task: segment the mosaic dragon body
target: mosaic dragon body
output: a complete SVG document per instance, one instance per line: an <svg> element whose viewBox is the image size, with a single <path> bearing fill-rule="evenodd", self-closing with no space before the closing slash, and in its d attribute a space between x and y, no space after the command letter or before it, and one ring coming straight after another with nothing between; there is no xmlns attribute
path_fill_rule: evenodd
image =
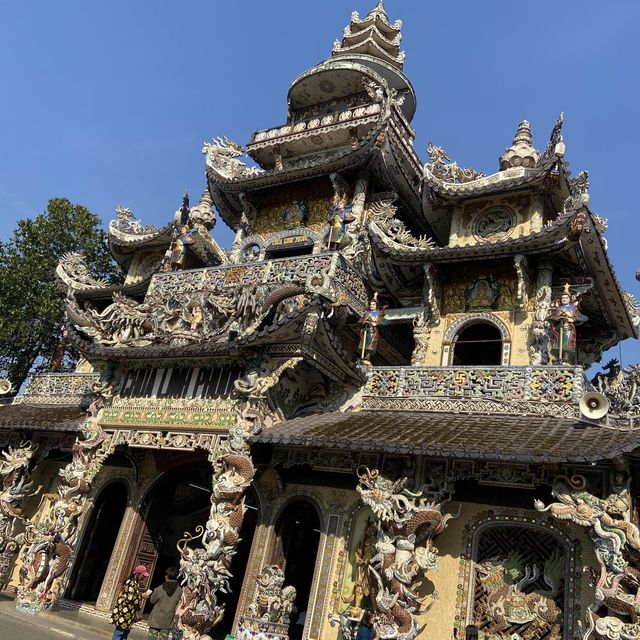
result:
<svg viewBox="0 0 640 640"><path fill-rule="evenodd" d="M412 493L406 488L407 478L394 481L385 478L376 470L362 468L359 472L359 484L357 488L364 503L371 508L378 521L378 539L376 545L376 555L370 560L370 569L377 584L376 603L378 610L375 623L376 632L384 639L412 640L419 634L415 615L420 612L422 601L415 591L415 581L420 573L438 568L438 552L433 543L433 539L445 530L452 515L443 513L443 505L430 502L420 493Z"/></svg>
<svg viewBox="0 0 640 640"><path fill-rule="evenodd" d="M586 529L594 544L600 569L595 592L595 600L589 608L585 638L600 638L608 640L640 640L640 569L637 564L640 553L640 531L637 526L628 520L629 506L629 497L626 489L611 494L606 498L600 498L586 491L587 481L582 475L570 478L560 477L553 484L552 495L559 500L546 506L539 501L534 502L537 510L547 512L557 519L572 522ZM598 615L606 607L606 613L616 615Z"/></svg>
<svg viewBox="0 0 640 640"><path fill-rule="evenodd" d="M210 512L206 525L197 527L194 535L188 533L178 542L183 590L177 613L184 640L210 640L209 630L221 621L225 611L224 604L219 601L219 593L229 593L229 585L231 562L236 551L245 511L245 494L253 479L255 469L250 456L249 437L257 434L272 421L268 396L270 389L277 384L282 374L299 362L301 358L292 358L271 366L266 365L257 371L251 371L235 384L238 400L236 407L237 422L229 431L228 438L221 448L211 452L210 459L214 466ZM199 539L202 546L190 546Z"/></svg>

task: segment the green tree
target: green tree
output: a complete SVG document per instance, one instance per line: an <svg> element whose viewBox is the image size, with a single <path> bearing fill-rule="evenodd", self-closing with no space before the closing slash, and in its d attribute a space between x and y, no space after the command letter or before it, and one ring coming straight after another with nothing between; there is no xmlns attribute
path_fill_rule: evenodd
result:
<svg viewBox="0 0 640 640"><path fill-rule="evenodd" d="M93 275L115 283L118 279L118 270L110 256L100 218L83 206L75 204L64 198L54 198L49 201L46 210L35 218L19 220L11 238L6 242L0 242L0 376L10 379L15 389L19 389L29 374L47 367L60 342L64 323L63 295L55 280L55 270L59 257L68 252L83 253Z"/></svg>

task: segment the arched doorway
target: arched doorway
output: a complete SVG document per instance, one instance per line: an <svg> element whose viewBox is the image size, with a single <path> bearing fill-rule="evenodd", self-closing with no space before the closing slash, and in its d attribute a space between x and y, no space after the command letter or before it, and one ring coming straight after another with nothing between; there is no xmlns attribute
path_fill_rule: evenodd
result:
<svg viewBox="0 0 640 640"><path fill-rule="evenodd" d="M452 362L453 366L489 366L500 365L502 360L502 338L499 328L488 322L474 322L463 327L456 337Z"/></svg>
<svg viewBox="0 0 640 640"><path fill-rule="evenodd" d="M187 531L194 534L199 526L205 526L211 510L212 464L205 459L196 459L192 462L166 472L150 490L144 501L147 506L144 530L135 563L141 562L150 568L151 574L149 584L152 588L162 583L166 569L172 566L178 567L180 560L177 544ZM208 633L215 639L224 638L231 631L258 517L258 499L252 487L247 494L245 503L247 507L240 533L240 540L231 564L230 592L226 594L219 593L220 600L225 606L225 615L218 625ZM147 602L144 612L149 613L152 606ZM194 545L201 544L197 540Z"/></svg>
<svg viewBox="0 0 640 640"><path fill-rule="evenodd" d="M271 564L276 564L283 568L285 575L285 585L290 585L296 587L296 596L295 605L298 615L307 611L315 567L320 536L320 522L318 514L314 506L308 500L298 499L287 506L280 515L275 528L276 538ZM297 615L293 617L291 628L290 639L294 640L301 637L302 626L295 624Z"/></svg>
<svg viewBox="0 0 640 640"><path fill-rule="evenodd" d="M128 497L127 487L121 482L115 481L106 486L101 492L97 498L85 536L80 548L66 594L72 599L88 602L96 602L108 565L125 511Z"/></svg>
<svg viewBox="0 0 640 640"><path fill-rule="evenodd" d="M210 510L210 498L212 483L212 466L207 460L197 459L192 462L165 473L153 486L145 498L146 511L145 526L136 559L134 564L142 563L149 567L151 574L149 584L154 587L163 582L165 571L170 567L177 567L179 563L179 554L176 545L187 531L194 535L198 526L205 526Z"/></svg>

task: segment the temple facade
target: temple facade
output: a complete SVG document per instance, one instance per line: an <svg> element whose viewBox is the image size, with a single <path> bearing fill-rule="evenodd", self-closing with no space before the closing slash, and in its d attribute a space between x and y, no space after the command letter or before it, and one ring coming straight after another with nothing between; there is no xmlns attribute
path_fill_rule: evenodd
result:
<svg viewBox="0 0 640 640"><path fill-rule="evenodd" d="M366 17L355 13L327 59L295 78L289 89L285 124L256 132L244 147L221 136L204 145L206 183L196 204L187 197L165 227L146 226L122 206L109 226L110 252L127 275L120 286L93 279L81 255L63 255L56 273L68 309L66 339L82 356L75 372L32 375L24 393L1 407L0 583L16 592L17 607L33 612L52 607L80 608L105 617L113 606L119 586L137 564L147 565L154 587L169 566L180 566L183 589L178 625L186 638L352 640L363 610L372 609L380 638L445 640L464 638L467 625L476 625L482 638L640 638L640 532L638 528L640 366L623 370L615 360L591 381L584 373L610 347L639 333L637 302L620 288L607 253L606 221L590 208L587 173L569 173L560 116L543 147L535 147L530 123L522 120L491 176L457 165L440 146L428 145L426 163L414 149L415 91L403 71L400 21L391 22L381 1ZM216 222L235 230L230 251L214 240Z"/></svg>

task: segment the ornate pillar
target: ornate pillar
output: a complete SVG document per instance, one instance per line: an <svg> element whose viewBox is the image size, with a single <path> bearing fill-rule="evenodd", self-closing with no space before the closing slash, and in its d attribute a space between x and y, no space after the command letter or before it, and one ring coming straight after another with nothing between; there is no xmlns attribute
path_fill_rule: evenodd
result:
<svg viewBox="0 0 640 640"><path fill-rule="evenodd" d="M360 229L366 222L365 217L365 206L366 194L369 181L369 171L367 168L363 168L358 171L354 192L354 196L352 202L353 208L352 212L356 220L356 231Z"/></svg>
<svg viewBox="0 0 640 640"><path fill-rule="evenodd" d="M237 631L240 619L248 610L250 602L254 601L257 582L257 578L261 568L267 564L267 554L271 551L273 540L274 528L272 524L268 524L266 516L263 520L256 528L241 590L232 629L234 635Z"/></svg>
<svg viewBox="0 0 640 640"><path fill-rule="evenodd" d="M72 553L77 542L79 517L84 512L91 485L104 460L112 450L110 439L99 426L99 418L103 409L113 396L116 380L111 371L91 388L97 396L88 409L88 416L82 428L82 434L72 447L72 461L58 472L57 494L52 499L51 508L43 520L36 525L28 522L22 541L24 545L21 555L22 563L16 601L17 608L28 613L37 613L43 609L51 608L58 600L65 574L70 566Z"/></svg>
<svg viewBox="0 0 640 640"><path fill-rule="evenodd" d="M535 287L535 296L533 318L531 329L530 343L529 352L531 365L538 365L545 364L548 359L547 349L548 345L547 319L551 303L551 289L553 270L551 263L547 259L543 259L538 262L537 280Z"/></svg>
<svg viewBox="0 0 640 640"><path fill-rule="evenodd" d="M257 637L273 640L288 640L288 629L293 611L296 597L296 589L292 586L284 586L285 575L282 569L277 565L267 565L261 570L256 578L256 593L251 604L248 608L248 615L240 615L236 636L240 640L253 640Z"/></svg>
<svg viewBox="0 0 640 640"><path fill-rule="evenodd" d="M217 601L219 592L228 590L231 562L239 540L239 534L246 508L244 502L245 494L252 481L255 471L250 455L249 437L257 434L276 419L268 397L269 390L277 384L282 374L303 359L291 358L279 364L275 361L272 366L264 363L234 383L238 398L236 406L236 425L230 429L227 440L210 453L209 458L213 465L211 508L207 525L198 527L194 534L188 534L178 543L183 589L183 593L177 612L180 627L183 631L185 640L209 640L208 631L222 620L225 606ZM191 546L198 539L202 546Z"/></svg>
<svg viewBox="0 0 640 640"><path fill-rule="evenodd" d="M22 503L28 498L38 493L41 487L33 489L33 484L30 479L30 464L38 446L29 442L24 442L17 448L9 447L1 453L5 460L0 459L0 477L2 481L2 490L0 494L0 589L5 588L10 579L14 561L21 544L22 534L16 534L16 523L25 521L22 509Z"/></svg>
<svg viewBox="0 0 640 640"><path fill-rule="evenodd" d="M332 586L330 578L332 569L334 565L341 525L341 517L336 514L329 514L326 518L326 525L321 535L318 549L316 565L310 594L309 605L303 636L304 640L321 640L323 626L327 619Z"/></svg>
<svg viewBox="0 0 640 640"><path fill-rule="evenodd" d="M364 504L370 507L378 524L378 530L376 546L377 553L368 564L374 583L375 600L377 609L374 622L375 631L382 637L412 640L419 634L415 615L422 609L423 601L414 590L414 583L419 574L436 569L438 564L438 551L432 541L444 531L453 515L443 513L444 501L437 503L428 500L425 486L421 491L414 493L405 488L409 480L405 477L392 481L382 476L379 471L363 467L358 471L359 479L358 491Z"/></svg>

